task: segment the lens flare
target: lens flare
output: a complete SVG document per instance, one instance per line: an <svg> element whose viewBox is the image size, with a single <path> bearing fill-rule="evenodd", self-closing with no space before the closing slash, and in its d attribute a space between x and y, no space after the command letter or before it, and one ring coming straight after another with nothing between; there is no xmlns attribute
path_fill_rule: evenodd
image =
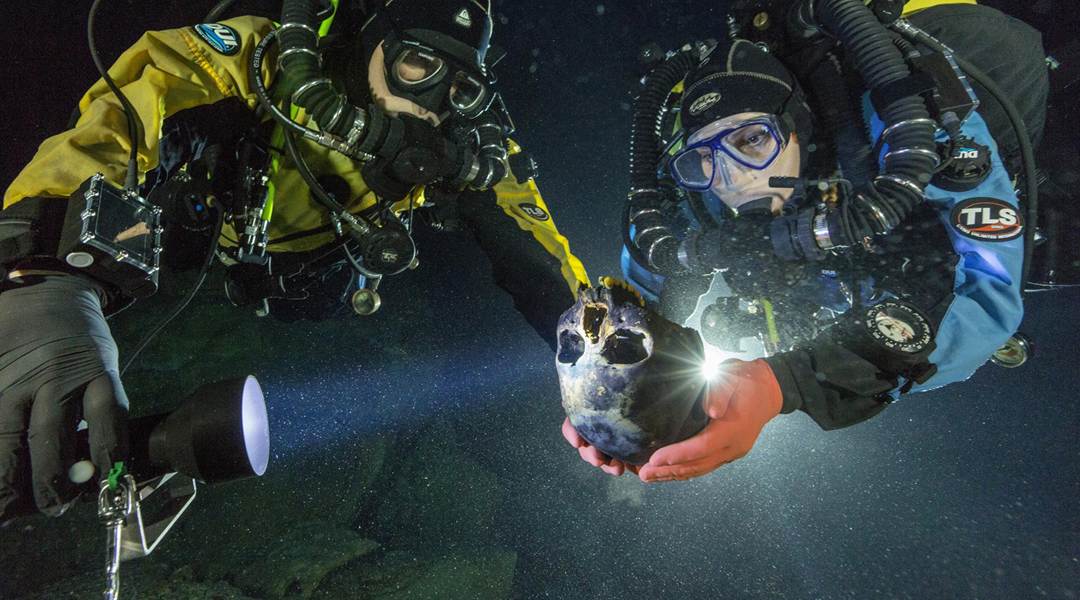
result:
<svg viewBox="0 0 1080 600"><path fill-rule="evenodd" d="M726 351L707 343L704 343L704 358L701 365L701 373L703 378L708 381L713 381L720 373L722 363L727 360L744 356L746 354Z"/></svg>

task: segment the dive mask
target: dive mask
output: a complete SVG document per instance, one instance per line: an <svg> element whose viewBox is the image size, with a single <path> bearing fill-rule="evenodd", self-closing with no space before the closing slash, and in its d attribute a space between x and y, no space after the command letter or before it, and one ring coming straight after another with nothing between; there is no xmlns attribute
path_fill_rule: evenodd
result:
<svg viewBox="0 0 1080 600"><path fill-rule="evenodd" d="M786 148L788 136L786 130L775 115L767 115L735 123L719 120L700 129L687 139L687 147L675 155L670 162L670 172L676 184L685 190L702 192L722 183L725 188L736 187L737 172L760 171L767 169Z"/></svg>
<svg viewBox="0 0 1080 600"><path fill-rule="evenodd" d="M489 79L474 68L467 67L443 53L418 41L391 35L384 41L384 49L388 86L394 94L408 99L439 116L449 111L468 119L474 119L488 108L493 96Z"/></svg>

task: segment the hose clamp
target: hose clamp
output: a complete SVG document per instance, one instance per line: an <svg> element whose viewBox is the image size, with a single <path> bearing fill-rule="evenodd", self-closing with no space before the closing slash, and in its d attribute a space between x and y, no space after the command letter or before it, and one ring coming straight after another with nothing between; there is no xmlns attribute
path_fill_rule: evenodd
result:
<svg viewBox="0 0 1080 600"><path fill-rule="evenodd" d="M656 247L666 240L674 240L675 238L670 235L664 235L651 243L645 253L646 260L651 265L658 268L660 267L654 260L653 255Z"/></svg>
<svg viewBox="0 0 1080 600"><path fill-rule="evenodd" d="M478 189L485 190L490 189L495 182L493 180L495 174L495 170L493 168L489 168L484 180L482 184L478 186L477 185Z"/></svg>
<svg viewBox="0 0 1080 600"><path fill-rule="evenodd" d="M280 63L284 61L284 59L292 55L301 54L306 54L315 58L321 66L322 59L321 55L314 50L307 48L300 48L292 48L284 50L279 54L278 61Z"/></svg>
<svg viewBox="0 0 1080 600"><path fill-rule="evenodd" d="M836 247L831 238L827 218L827 213L823 211L815 215L813 219L813 225L812 230L816 245L822 250L830 250Z"/></svg>
<svg viewBox="0 0 1080 600"><path fill-rule="evenodd" d="M472 154L470 163L467 172L461 180L464 183L468 183L474 181L479 174L480 166L478 158Z"/></svg>
<svg viewBox="0 0 1080 600"><path fill-rule="evenodd" d="M509 155L507 152L505 155L498 159L498 161L503 167L504 177L512 172L509 161Z"/></svg>
<svg viewBox="0 0 1080 600"><path fill-rule="evenodd" d="M921 197L924 195L924 189L915 182L908 178L890 174L884 174L875 177L874 182L875 186L880 182L887 181L905 188L911 191Z"/></svg>
<svg viewBox="0 0 1080 600"><path fill-rule="evenodd" d="M888 127L883 131L880 137L882 140L886 140L897 130L903 127L917 125L930 125L936 132L937 124L933 119L927 118L916 118L903 120Z"/></svg>
<svg viewBox="0 0 1080 600"><path fill-rule="evenodd" d="M662 213L658 209L652 208L645 208L632 213L630 217L630 221L637 221L641 217L650 213L655 213L657 216L662 217Z"/></svg>
<svg viewBox="0 0 1080 600"><path fill-rule="evenodd" d="M637 196L647 194L660 194L659 190L652 188L636 188L631 190L628 194L628 198L631 200L635 199Z"/></svg>
<svg viewBox="0 0 1080 600"><path fill-rule="evenodd" d="M338 107L327 124L323 127L320 123L320 127L325 130L332 130L344 112L345 107L347 103L343 98L339 98Z"/></svg>
<svg viewBox="0 0 1080 600"><path fill-rule="evenodd" d="M307 82L297 87L290 97L292 104L299 106L303 106L298 100L298 98L308 91L316 87L326 85L332 85L331 79L326 78L318 78Z"/></svg>
<svg viewBox="0 0 1080 600"><path fill-rule="evenodd" d="M895 150L891 150L884 155L883 161L887 163L890 158L906 155L914 155L923 156L929 158L933 161L935 170L941 163L941 158L937 152L922 148L902 148Z"/></svg>
<svg viewBox="0 0 1080 600"><path fill-rule="evenodd" d="M660 231L666 231L665 227L659 225L655 226L649 227L636 232L635 239L639 239L643 238L651 232ZM663 235L655 242L653 244L657 243L661 239L672 236L668 235Z"/></svg>
<svg viewBox="0 0 1080 600"><path fill-rule="evenodd" d="M872 199L860 194L858 197L871 211L881 227L874 232L879 235L887 234L890 231L898 224L888 219L881 209Z"/></svg>
<svg viewBox="0 0 1080 600"><path fill-rule="evenodd" d="M289 23L284 23L275 31L279 34L291 29L299 29L310 33L318 42L319 36L317 30L310 26L299 22L287 22Z"/></svg>
<svg viewBox="0 0 1080 600"><path fill-rule="evenodd" d="M491 157L500 160L504 159L509 155L506 149L501 143L487 144L479 149L481 154L486 154ZM492 152L484 152L486 151L494 151Z"/></svg>

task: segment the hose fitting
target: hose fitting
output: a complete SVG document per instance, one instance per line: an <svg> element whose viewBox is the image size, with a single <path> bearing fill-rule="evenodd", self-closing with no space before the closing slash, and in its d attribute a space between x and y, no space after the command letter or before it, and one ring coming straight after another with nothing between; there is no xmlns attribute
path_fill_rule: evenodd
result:
<svg viewBox="0 0 1080 600"><path fill-rule="evenodd" d="M791 259L816 259L825 251L860 245L866 247L874 236L887 234L906 219L924 199L924 192L939 162L934 137L937 128L922 97L913 93L907 95L895 94L885 96L875 108L885 125L882 138L889 146L888 158L876 177L858 189L856 194L843 200L840 205L823 216L814 207L779 219L791 222L776 226L776 231L788 231L790 235L773 237L776 255ZM891 36L876 14L860 0L808 0L795 12L797 22L807 26L809 18L822 29L840 40L871 92L892 89L912 75L901 52L894 44Z"/></svg>
<svg viewBox="0 0 1080 600"><path fill-rule="evenodd" d="M367 126L368 116L365 110L350 103L345 95L337 90L331 81L323 76L318 48L319 39L317 15L319 0L285 0L282 9L281 25L276 31L281 48L278 63L282 71L284 84L293 104L303 108L326 135L316 142L355 158L364 159L370 157L359 150L362 138Z"/></svg>

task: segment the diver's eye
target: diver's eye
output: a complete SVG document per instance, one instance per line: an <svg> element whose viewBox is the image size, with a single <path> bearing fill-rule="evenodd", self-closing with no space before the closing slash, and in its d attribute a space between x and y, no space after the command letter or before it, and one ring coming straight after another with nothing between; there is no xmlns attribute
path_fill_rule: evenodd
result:
<svg viewBox="0 0 1080 600"><path fill-rule="evenodd" d="M763 160L770 156L778 150L777 141L767 126L759 124L753 124L742 128L730 134L725 140L726 147L738 153L744 159L755 161Z"/></svg>
<svg viewBox="0 0 1080 600"><path fill-rule="evenodd" d="M557 361L563 364L575 364L581 357L584 353L585 343L582 337L570 330L564 330L559 334Z"/></svg>
<svg viewBox="0 0 1080 600"><path fill-rule="evenodd" d="M628 329L618 329L606 338L601 354L610 364L633 364L643 361L649 356L644 344L645 335Z"/></svg>
<svg viewBox="0 0 1080 600"><path fill-rule="evenodd" d="M711 173L714 166L714 157L711 149L705 148L699 148L698 152L700 168L701 172L707 176Z"/></svg>
<svg viewBox="0 0 1080 600"><path fill-rule="evenodd" d="M742 148L757 148L765 145L771 142L771 137L766 129L760 125L747 130L740 135L737 144Z"/></svg>

